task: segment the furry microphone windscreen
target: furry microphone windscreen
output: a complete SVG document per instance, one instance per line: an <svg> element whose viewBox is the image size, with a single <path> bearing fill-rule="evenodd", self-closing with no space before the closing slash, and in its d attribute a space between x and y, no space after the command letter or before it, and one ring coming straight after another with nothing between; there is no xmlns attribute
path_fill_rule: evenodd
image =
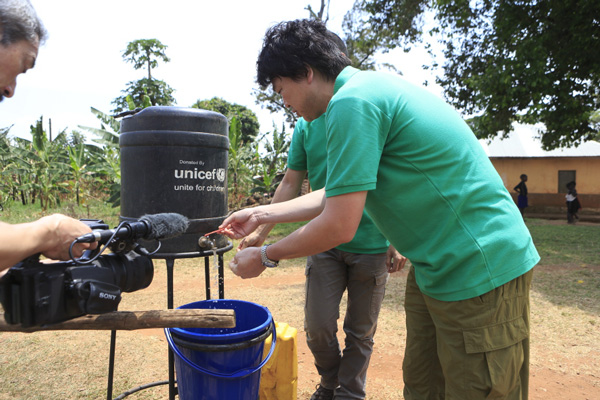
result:
<svg viewBox="0 0 600 400"><path fill-rule="evenodd" d="M152 215L148 214L141 217L139 221L144 221L150 226L150 231L147 237L148 240L157 239L166 239L176 237L184 233L187 229L189 225L189 219L182 215L177 213L161 213Z"/></svg>

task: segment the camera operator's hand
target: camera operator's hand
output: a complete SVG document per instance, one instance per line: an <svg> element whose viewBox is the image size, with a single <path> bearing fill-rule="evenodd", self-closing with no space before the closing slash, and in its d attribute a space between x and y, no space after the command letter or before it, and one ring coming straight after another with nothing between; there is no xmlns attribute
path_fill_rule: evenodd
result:
<svg viewBox="0 0 600 400"><path fill-rule="evenodd" d="M91 228L80 221L60 214L54 214L29 223L15 224L0 223L0 270L8 268L28 257L41 252L46 257L59 260L70 260L69 247L74 239L84 234L91 232ZM73 256L80 257L86 249L93 249L97 247L97 243L78 243L73 248Z"/></svg>
<svg viewBox="0 0 600 400"><path fill-rule="evenodd" d="M40 219L39 223L44 224L51 231L47 235L47 239L46 244L40 252L45 256L51 259L66 260L70 259L69 251L69 247L73 240L82 235L91 232L91 228L80 221L60 214L54 214ZM80 257L86 249L96 249L97 243L77 243L73 248L72 252L74 257Z"/></svg>

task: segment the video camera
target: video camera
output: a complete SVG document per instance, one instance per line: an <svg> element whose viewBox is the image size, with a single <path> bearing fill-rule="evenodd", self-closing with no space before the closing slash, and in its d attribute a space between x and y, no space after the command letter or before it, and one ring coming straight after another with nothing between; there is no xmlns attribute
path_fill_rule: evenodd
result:
<svg viewBox="0 0 600 400"><path fill-rule="evenodd" d="M92 232L76 239L72 244L87 242L98 242L98 248L92 251L88 250L78 259L73 257L68 261L45 263L40 262L38 254L30 257L11 267L0 280L0 301L4 309L6 322L10 324L20 324L24 328L45 325L63 321L88 314L99 314L116 311L123 292L133 292L148 287L153 279L154 270L151 257L158 249L150 253L137 243L138 239L163 239L184 233L188 225L188 219L178 214L158 214L143 216L138 222L121 222L116 229L111 229L101 220L83 219L82 221L92 228ZM112 253L101 255L107 247Z"/></svg>

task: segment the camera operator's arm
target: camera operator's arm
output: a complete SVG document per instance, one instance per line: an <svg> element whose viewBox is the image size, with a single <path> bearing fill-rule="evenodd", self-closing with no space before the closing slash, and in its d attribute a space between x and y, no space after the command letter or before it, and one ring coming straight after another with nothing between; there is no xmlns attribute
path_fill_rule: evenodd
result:
<svg viewBox="0 0 600 400"><path fill-rule="evenodd" d="M91 232L91 228L80 221L60 214L53 214L33 222L17 224L0 223L0 271L8 268L28 257L37 253L41 253L50 259L63 260L69 260L69 247L74 239L86 233ZM96 248L97 243L78 243L73 248L74 257L80 257L84 250Z"/></svg>

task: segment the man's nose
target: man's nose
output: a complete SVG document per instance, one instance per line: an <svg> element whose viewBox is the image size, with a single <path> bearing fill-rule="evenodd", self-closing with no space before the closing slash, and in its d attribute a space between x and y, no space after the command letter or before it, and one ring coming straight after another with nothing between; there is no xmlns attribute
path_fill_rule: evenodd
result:
<svg viewBox="0 0 600 400"><path fill-rule="evenodd" d="M16 83L12 83L14 84L11 84L2 88L2 94L3 96L8 98L13 97L15 91L16 85Z"/></svg>

